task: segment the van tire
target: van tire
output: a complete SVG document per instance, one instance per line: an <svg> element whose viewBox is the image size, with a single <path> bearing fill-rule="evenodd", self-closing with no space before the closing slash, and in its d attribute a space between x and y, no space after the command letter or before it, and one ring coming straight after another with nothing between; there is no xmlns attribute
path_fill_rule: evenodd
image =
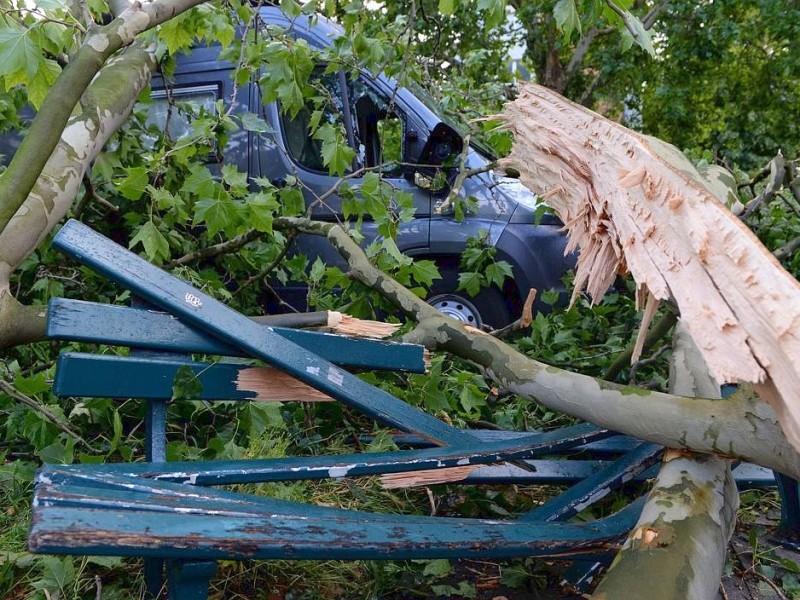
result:
<svg viewBox="0 0 800 600"><path fill-rule="evenodd" d="M442 312L451 317L478 328L487 325L492 328L501 328L511 323L511 315L505 299L502 293L494 287L484 288L476 297L471 297L463 290L458 290L458 269L436 261L442 277L434 282L429 293L427 302Z"/></svg>

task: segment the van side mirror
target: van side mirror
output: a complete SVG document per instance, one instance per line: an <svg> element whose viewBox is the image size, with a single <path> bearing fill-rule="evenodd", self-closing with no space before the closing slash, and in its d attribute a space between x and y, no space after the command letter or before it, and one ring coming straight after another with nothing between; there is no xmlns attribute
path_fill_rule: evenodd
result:
<svg viewBox="0 0 800 600"><path fill-rule="evenodd" d="M433 129L426 141L419 159L413 168L413 178L416 184L425 189L431 189L438 186L432 185L435 181L444 179L445 182L448 178L446 171L455 164L464 147L464 139L456 130L441 121Z"/></svg>

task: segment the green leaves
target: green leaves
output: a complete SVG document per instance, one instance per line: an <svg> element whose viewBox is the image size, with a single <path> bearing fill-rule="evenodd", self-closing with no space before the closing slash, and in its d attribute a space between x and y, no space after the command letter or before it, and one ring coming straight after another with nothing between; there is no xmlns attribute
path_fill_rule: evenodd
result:
<svg viewBox="0 0 800 600"><path fill-rule="evenodd" d="M4 29L0 29L0 76L9 75L21 71L25 73L29 79L35 75L43 58L39 47L34 42L30 34L30 30L15 26L9 26Z"/></svg>
<svg viewBox="0 0 800 600"><path fill-rule="evenodd" d="M121 195L130 200L138 200L144 192L148 184L149 180L148 169L145 167L130 167L125 169L126 176L117 182L117 189Z"/></svg>
<svg viewBox="0 0 800 600"><path fill-rule="evenodd" d="M485 287L493 285L502 290L506 278L513 277L513 272L510 264L505 261L494 261L497 250L494 246L489 245L486 240L486 231L482 234L467 241L467 247L462 254L460 264L462 271L459 275L459 282L458 289L466 291L469 295L474 297Z"/></svg>
<svg viewBox="0 0 800 600"><path fill-rule="evenodd" d="M62 70L54 60L45 58L45 52L60 53L65 44L54 41L64 26L55 26L51 23L34 23L28 28L20 26L16 21L0 19L0 73L6 92L17 86L27 86L28 100L35 108L39 107L52 84Z"/></svg>
<svg viewBox="0 0 800 600"><path fill-rule="evenodd" d="M454 15L457 5L457 0L439 0L438 8L440 13L447 15Z"/></svg>
<svg viewBox="0 0 800 600"><path fill-rule="evenodd" d="M577 31L580 36L581 32L581 25L576 6L575 0L558 0L553 10L554 15L557 25L564 35L565 39L571 39L573 31Z"/></svg>
<svg viewBox="0 0 800 600"><path fill-rule="evenodd" d="M150 260L156 262L160 262L169 258L169 244L167 240L152 220L148 220L139 230L129 243L129 248L134 249L139 243L144 247L146 257Z"/></svg>
<svg viewBox="0 0 800 600"><path fill-rule="evenodd" d="M348 146L341 129L331 124L326 123L318 128L312 138L322 141L322 145L321 152L324 165L328 168L330 172L341 176L351 169L355 156L355 152L352 148Z"/></svg>
<svg viewBox="0 0 800 600"><path fill-rule="evenodd" d="M477 0L477 8L482 14L485 21L485 25L490 28L499 26L505 18L505 0ZM469 2L469 0L439 0L438 8L440 13L444 15L451 16L455 14L460 4L465 7Z"/></svg>
<svg viewBox="0 0 800 600"><path fill-rule="evenodd" d="M259 82L262 88L264 102L279 101L284 109L293 117L305 106L306 91L308 87L308 80L314 67L314 63L312 50L304 40L298 40L291 44L275 41L267 45L264 51L263 56L265 62L264 75ZM312 90L308 90L309 96Z"/></svg>

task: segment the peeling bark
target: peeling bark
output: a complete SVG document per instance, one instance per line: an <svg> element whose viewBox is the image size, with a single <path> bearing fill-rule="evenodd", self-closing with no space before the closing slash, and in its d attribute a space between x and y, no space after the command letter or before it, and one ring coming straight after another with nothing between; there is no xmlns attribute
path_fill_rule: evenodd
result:
<svg viewBox="0 0 800 600"><path fill-rule="evenodd" d="M648 441L671 447L741 459L778 470L796 478L800 477L800 456L783 435L774 410L750 389L745 387L728 399L689 398L611 383L552 367L523 355L501 341L442 315L393 279L372 266L363 252L341 227L335 224L314 222L301 218L276 220L275 226L326 236L348 262L351 276L375 290L418 321L418 327L405 337L406 341L425 344L429 349L443 349L475 364L498 385L522 397L575 417Z"/></svg>
<svg viewBox="0 0 800 600"><path fill-rule="evenodd" d="M725 561L727 544L733 531L739 500L737 488L730 470L730 461L717 457L672 450L668 450L640 518L593 596L598 600L618 599L667 600L712 600L716 597ZM709 373L700 353L684 329L679 326L676 332L670 374L670 391L687 395L719 396L719 386Z"/></svg>
<svg viewBox="0 0 800 600"><path fill-rule="evenodd" d="M40 174L60 139L65 140L78 153L82 152L81 136L69 134L67 124L74 109L87 87L106 64L107 60L120 49L131 44L135 36L156 26L184 11L203 2L205 0L157 0L146 3L134 2L109 24L92 28L86 37L84 43L58 78L47 95L28 133L15 154L8 168L0 177L0 232L4 230L36 184Z"/></svg>
<svg viewBox="0 0 800 600"><path fill-rule="evenodd" d="M57 145L43 168L27 198L0 235L0 290L7 289L11 272L36 248L50 231L64 216L74 201L85 173L110 136L127 118L140 91L145 87L156 64L153 53L139 46L132 46L105 67L88 89L81 113L70 119Z"/></svg>
<svg viewBox="0 0 800 600"><path fill-rule="evenodd" d="M0 292L0 349L2 349L43 340L45 339L46 311L46 306L26 306L21 304L8 292Z"/></svg>
<svg viewBox="0 0 800 600"><path fill-rule="evenodd" d="M523 183L540 192L566 224L570 234L570 249L580 248L575 294L585 287L595 300L603 295L619 272L630 270L642 294L660 300L675 298L683 323L696 342L715 377L722 382L745 381L755 383L758 393L772 405L790 442L800 450L800 338L794 334L800 324L800 285L706 186L695 169L684 160L676 161L677 152L665 143L635 133L539 86L526 85L516 101L507 106L504 118L517 137L511 155L504 163L520 172Z"/></svg>

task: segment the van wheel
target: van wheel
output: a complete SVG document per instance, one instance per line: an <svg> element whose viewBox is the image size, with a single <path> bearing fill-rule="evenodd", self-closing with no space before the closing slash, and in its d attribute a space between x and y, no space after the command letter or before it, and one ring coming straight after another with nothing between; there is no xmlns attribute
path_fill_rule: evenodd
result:
<svg viewBox="0 0 800 600"><path fill-rule="evenodd" d="M496 288L485 288L476 297L472 298L464 291L456 291L458 286L458 270L450 268L444 268L439 264L441 279L434 281L427 303L448 316L477 328L488 325L494 328L499 328L503 327L511 322L511 315L503 295Z"/></svg>

